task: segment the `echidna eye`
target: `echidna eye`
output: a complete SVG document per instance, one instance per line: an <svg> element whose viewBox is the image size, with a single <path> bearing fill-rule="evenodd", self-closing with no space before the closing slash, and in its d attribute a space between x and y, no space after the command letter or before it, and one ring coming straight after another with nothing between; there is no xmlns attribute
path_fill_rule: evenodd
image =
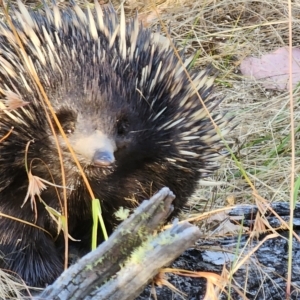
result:
<svg viewBox="0 0 300 300"><path fill-rule="evenodd" d="M129 127L129 123L127 119L128 118L121 117L123 118L118 119L117 122L116 131L117 129L117 135L125 135L127 132Z"/></svg>
<svg viewBox="0 0 300 300"><path fill-rule="evenodd" d="M63 128L66 134L72 134L75 130L75 124L73 122L69 122L71 123L66 125L68 126L63 126Z"/></svg>
<svg viewBox="0 0 300 300"><path fill-rule="evenodd" d="M75 123L73 122L67 121L69 122L61 122L61 125L64 131L67 135L74 133L75 129Z"/></svg>
<svg viewBox="0 0 300 300"><path fill-rule="evenodd" d="M65 109L60 109L57 113L56 111L56 115L63 129L66 134L71 134L74 132L76 125L76 120L77 118L76 113L71 110ZM57 132L60 132L55 124L55 122L53 122L54 125Z"/></svg>

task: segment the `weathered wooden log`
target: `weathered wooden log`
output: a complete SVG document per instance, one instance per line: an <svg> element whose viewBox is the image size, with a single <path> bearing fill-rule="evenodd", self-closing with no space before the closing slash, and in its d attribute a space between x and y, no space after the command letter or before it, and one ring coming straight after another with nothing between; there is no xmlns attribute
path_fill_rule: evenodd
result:
<svg viewBox="0 0 300 300"><path fill-rule="evenodd" d="M118 300L133 299L137 296L150 279L155 275L162 266L167 265L171 262L196 241L200 236L200 232L198 228L187 223L180 224L176 224L170 229L159 234L155 237L152 237L152 233L165 221L173 209L172 202L175 197L171 191L167 188L163 188L160 192L155 195L148 201L144 201L127 220L122 223L106 242L102 243L96 250L88 254L67 270L50 286L34 299L57 299L61 300L68 299L114 299Z"/></svg>

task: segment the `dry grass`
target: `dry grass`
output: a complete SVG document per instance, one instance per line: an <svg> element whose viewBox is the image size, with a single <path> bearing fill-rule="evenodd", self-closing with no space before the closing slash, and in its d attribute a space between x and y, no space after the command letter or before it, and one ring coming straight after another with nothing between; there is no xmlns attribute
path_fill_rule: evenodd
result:
<svg viewBox="0 0 300 300"><path fill-rule="evenodd" d="M291 166L289 93L284 92L265 90L261 83L242 76L239 71L240 62L247 56L260 56L288 43L288 13L287 2L280 0L263 0L259 1L241 0L180 0L138 1L130 0L124 3L128 17L138 11L142 22L156 30L157 26L168 28L171 36L176 43L177 50L185 49L187 53L197 53L195 68L202 68L211 63L218 71L215 93L226 99L218 109L222 111L228 111L236 117L234 121L237 125L233 131L225 137L228 144L238 159L260 196L270 201L290 201ZM200 186L190 202L191 211L196 212L227 206L227 199L234 199L234 203L253 203L252 189L246 181L236 163L228 156L224 161L214 178L207 180L227 183L211 186ZM297 130L296 139L296 176L300 175L300 156L299 125L300 121L299 94L297 89L294 93L294 118ZM293 6L293 46L297 46L299 33L300 2L294 1ZM112 1L117 9L120 1ZM188 211L184 217L188 217Z"/></svg>

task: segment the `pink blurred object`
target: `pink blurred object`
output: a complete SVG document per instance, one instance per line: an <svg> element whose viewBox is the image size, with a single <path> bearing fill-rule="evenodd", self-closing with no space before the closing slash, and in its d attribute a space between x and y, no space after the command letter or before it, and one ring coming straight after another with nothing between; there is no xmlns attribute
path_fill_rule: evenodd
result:
<svg viewBox="0 0 300 300"><path fill-rule="evenodd" d="M289 56L288 47L283 47L278 49L272 53L264 55L260 58L248 57L241 62L240 69L243 75L253 77L260 80L260 82L265 88L270 89L282 90L289 89ZM293 58L292 65L292 71L293 89L300 81L300 48L293 48L292 51Z"/></svg>

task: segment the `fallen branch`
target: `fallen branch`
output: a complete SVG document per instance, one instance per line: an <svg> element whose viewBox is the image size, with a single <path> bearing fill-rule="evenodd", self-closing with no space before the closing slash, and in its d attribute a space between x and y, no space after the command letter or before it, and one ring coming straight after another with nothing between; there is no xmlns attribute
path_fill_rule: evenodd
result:
<svg viewBox="0 0 300 300"><path fill-rule="evenodd" d="M86 255L75 264L68 269L50 286L45 289L36 299L57 299L61 300L68 299L114 299L119 300L132 299L137 296L150 279L157 274L158 270L163 266L167 265L171 262L195 242L201 236L198 228L187 223L179 224L175 224L172 228L153 237L153 233L167 218L173 210L172 202L175 197L171 191L167 188L163 188L160 192L155 195L149 200L144 201L127 220L122 223L106 242L102 243L96 250Z"/></svg>

